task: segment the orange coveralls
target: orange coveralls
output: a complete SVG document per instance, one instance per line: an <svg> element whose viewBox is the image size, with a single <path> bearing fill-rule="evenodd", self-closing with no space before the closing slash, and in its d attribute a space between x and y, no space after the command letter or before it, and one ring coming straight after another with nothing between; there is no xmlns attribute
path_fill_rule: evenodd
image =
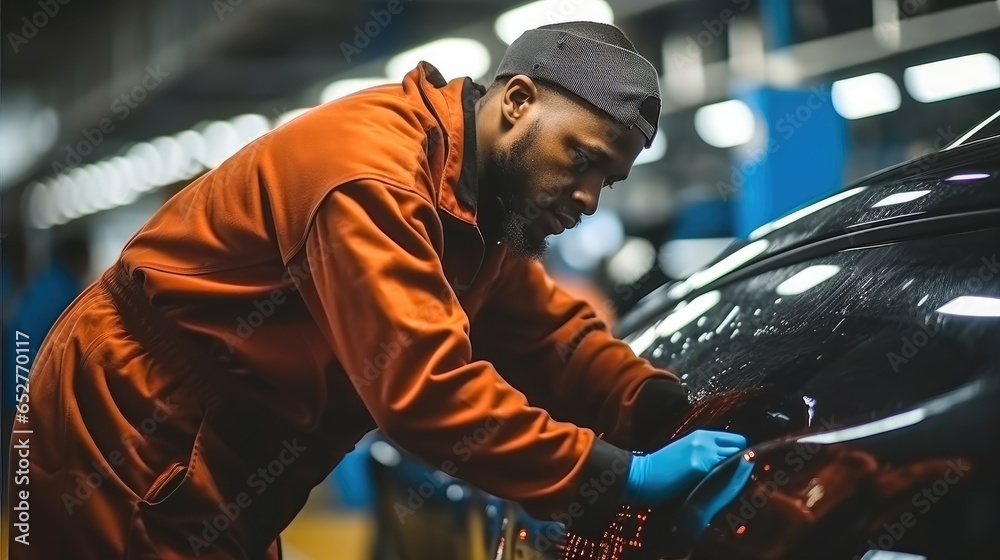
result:
<svg viewBox="0 0 1000 560"><path fill-rule="evenodd" d="M14 428L30 431L30 483L17 484L10 468L9 524L21 490L29 491L31 544L11 543L12 558L79 559L278 558L278 538L316 486L366 432L378 427L399 444L435 466L545 517L563 511L576 533L602 529L617 510L631 456L619 448L654 447L667 439L656 427L688 406L674 375L653 368L612 335L588 305L571 297L551 281L539 263L507 258L504 244L485 239L478 225L474 105L483 88L466 78L446 82L432 66L423 62L401 81L325 104L258 139L172 197L125 246L119 261L74 301L41 346L30 379L30 421ZM462 442L489 435L471 454Z"/></svg>

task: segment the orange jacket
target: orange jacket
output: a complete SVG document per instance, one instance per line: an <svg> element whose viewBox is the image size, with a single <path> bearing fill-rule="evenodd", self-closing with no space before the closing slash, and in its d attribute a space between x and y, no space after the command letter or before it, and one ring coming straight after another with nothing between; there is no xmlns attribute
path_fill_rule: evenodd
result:
<svg viewBox="0 0 1000 560"><path fill-rule="evenodd" d="M485 239L477 224L474 103L483 90L467 78L446 82L432 66L422 63L399 84L379 87L319 107L263 136L171 198L126 245L119 264L86 291L64 315L41 350L32 379L34 439L43 450L37 453L38 491L56 504L38 502L39 518L68 530L93 525L68 541L76 557L122 558L116 540L129 541L127 557L234 557L262 555L303 504L307 496L363 434L375 427L432 465L547 517L562 511L576 533L604 526L618 505L631 455L618 449L650 447L664 438L653 429L666 401L682 408L675 377L638 358L598 320L592 308L555 286L540 264L507 257L504 244ZM166 324L140 336L122 316L130 294L120 285L126 276L141 284L140 292L190 339L191 348L212 348L192 375L211 378L219 398L195 405L178 388L181 367L157 358L160 346L190 357L198 352L179 349ZM88 511L102 521L86 522L56 497L124 446L124 434L135 434L104 485L71 509ZM210 520L229 511L227 528L213 535ZM141 425L158 409L160 413L150 434ZM103 554L86 555L98 540Z"/></svg>

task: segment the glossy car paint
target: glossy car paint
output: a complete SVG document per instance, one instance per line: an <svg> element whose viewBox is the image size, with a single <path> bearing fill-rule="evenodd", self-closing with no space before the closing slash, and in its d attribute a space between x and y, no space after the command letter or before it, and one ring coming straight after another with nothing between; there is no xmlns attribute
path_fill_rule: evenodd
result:
<svg viewBox="0 0 1000 560"><path fill-rule="evenodd" d="M676 430L677 437L697 428L717 427L745 434L752 447L748 454L719 466L685 501L648 510L625 507L602 543L589 543L570 535L564 558L840 558L877 558L881 549L935 558L972 558L990 544L1000 519L998 456L992 443L1000 433L996 387L1000 379L1000 139L975 141L868 177L832 196L763 227L690 279L654 291L621 322L620 332L641 356L680 374L696 407ZM721 489L729 501L713 504Z"/></svg>

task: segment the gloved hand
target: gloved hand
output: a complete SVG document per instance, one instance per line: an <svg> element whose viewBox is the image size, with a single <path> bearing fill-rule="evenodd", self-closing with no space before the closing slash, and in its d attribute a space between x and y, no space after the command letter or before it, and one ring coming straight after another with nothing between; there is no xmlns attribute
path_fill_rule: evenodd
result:
<svg viewBox="0 0 1000 560"><path fill-rule="evenodd" d="M697 430L649 455L637 455L633 457L626 485L625 500L640 505L656 505L675 497L685 490L690 490L715 466L727 458L745 449L747 445L745 436L719 431Z"/></svg>

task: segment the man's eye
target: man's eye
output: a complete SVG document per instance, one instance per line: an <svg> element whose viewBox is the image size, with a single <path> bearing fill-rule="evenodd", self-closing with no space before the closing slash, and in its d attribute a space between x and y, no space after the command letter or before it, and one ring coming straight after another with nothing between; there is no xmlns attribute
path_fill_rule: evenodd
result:
<svg viewBox="0 0 1000 560"><path fill-rule="evenodd" d="M589 159L584 151L580 149L576 149L576 155L574 159L574 164L578 172L584 171L588 168L589 164Z"/></svg>

